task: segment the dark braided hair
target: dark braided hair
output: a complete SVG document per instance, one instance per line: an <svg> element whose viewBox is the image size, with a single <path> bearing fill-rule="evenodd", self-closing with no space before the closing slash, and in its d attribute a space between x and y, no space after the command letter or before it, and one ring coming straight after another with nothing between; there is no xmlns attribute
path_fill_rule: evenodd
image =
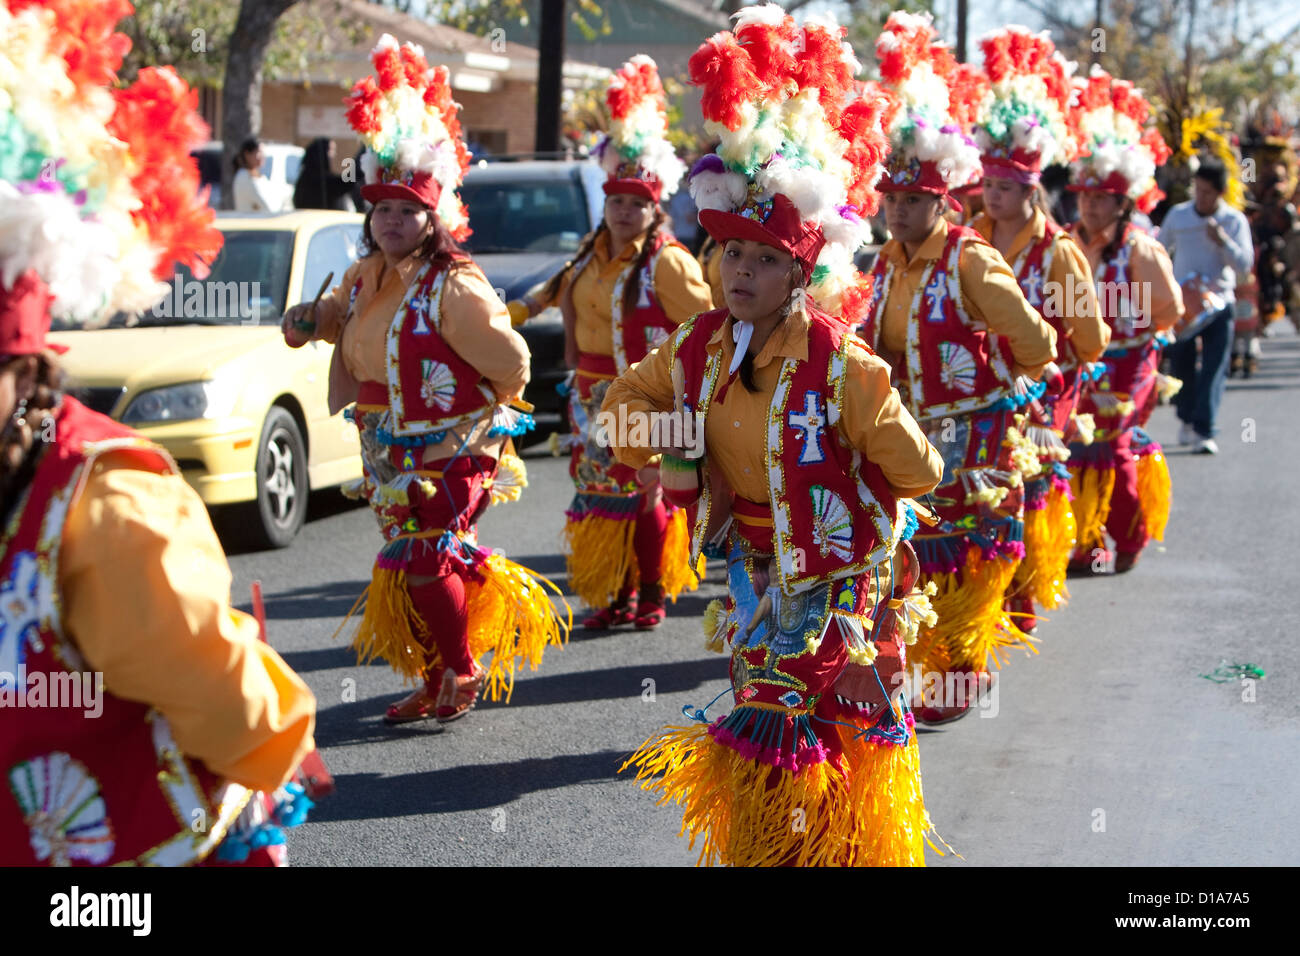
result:
<svg viewBox="0 0 1300 956"><path fill-rule="evenodd" d="M19 498L30 483L44 445L39 439L46 423L51 421L62 400L63 372L53 353L48 351L34 356L37 360L35 393L28 401L21 426L12 418L5 423L0 438L0 515L7 517ZM25 360L28 356L17 356L4 363L2 369L7 370Z"/></svg>
<svg viewBox="0 0 1300 956"><path fill-rule="evenodd" d="M625 316L634 308L640 296L642 272L652 253L654 245L661 230L665 228L667 218L661 207L656 205L653 219L648 229L639 255L633 265L630 278L624 285L621 305Z"/></svg>
<svg viewBox="0 0 1300 956"><path fill-rule="evenodd" d="M550 301L557 296L565 275L576 263L580 262L590 254L596 243L607 230L606 223L602 220L598 227L583 240L573 258L562 269L549 279L540 294L542 301Z"/></svg>
<svg viewBox="0 0 1300 956"><path fill-rule="evenodd" d="M1126 229L1131 221L1134 209L1133 203L1124 197L1124 207L1116 223L1114 235L1101 254L1100 263L1104 264L1117 254L1123 243Z"/></svg>

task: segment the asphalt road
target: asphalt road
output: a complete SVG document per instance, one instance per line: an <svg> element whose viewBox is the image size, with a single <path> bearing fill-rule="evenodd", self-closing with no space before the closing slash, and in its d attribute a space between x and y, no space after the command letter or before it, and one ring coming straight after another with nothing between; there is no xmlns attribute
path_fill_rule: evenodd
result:
<svg viewBox="0 0 1300 956"><path fill-rule="evenodd" d="M1300 830L1293 823L1300 778L1300 673L1296 486L1300 469L1300 339L1288 333L1266 342L1261 370L1253 380L1231 380L1221 413L1220 456L1192 456L1175 448L1177 422L1170 408L1158 409L1149 428L1170 453L1175 502L1164 545L1153 543L1128 576L1073 581L1071 604L1039 628L1041 654L1017 657L1001 671L995 708L919 737L927 805L940 833L965 859L929 857L937 865L1293 865L1300 860ZM630 751L665 724L681 722L682 705L703 706L727 688L726 659L704 650L699 621L707 601L724 593L716 565L699 591L683 597L657 632L575 633L567 648L549 651L539 671L519 678L510 703L487 703L445 730L432 723L390 729L381 722L386 706L406 692L386 665L356 666L345 636L333 634L367 581L379 540L371 513L318 494L313 519L288 551L232 555L234 600L245 609L252 579L264 582L271 642L310 685L320 701L317 739L339 787L291 837L291 859L297 865L689 865L696 857L679 837L680 811L659 807L617 768ZM530 480L523 502L493 508L480 525L482 541L563 585L562 512L572 491L563 462L536 448L527 454ZM1259 665L1268 676L1250 685L1202 679L1222 661Z"/></svg>

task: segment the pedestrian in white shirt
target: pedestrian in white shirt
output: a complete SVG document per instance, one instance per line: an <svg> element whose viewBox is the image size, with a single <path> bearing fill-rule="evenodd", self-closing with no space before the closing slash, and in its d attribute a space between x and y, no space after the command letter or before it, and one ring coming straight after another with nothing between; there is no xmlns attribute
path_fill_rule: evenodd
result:
<svg viewBox="0 0 1300 956"><path fill-rule="evenodd" d="M1244 215L1222 201L1227 187L1227 169L1218 159L1205 159L1196 170L1193 180L1193 200L1172 207L1161 226L1160 239L1172 255L1174 274L1181 283L1197 275L1208 289L1223 298L1225 306L1199 333L1166 349L1173 375L1184 383L1174 402L1181 425L1179 444L1193 446L1196 453L1215 454L1219 450L1214 440L1217 413L1225 387L1232 347L1236 277L1248 274L1255 258L1249 225Z"/></svg>
<svg viewBox="0 0 1300 956"><path fill-rule="evenodd" d="M235 170L232 186L235 210L241 212L281 212L283 207L283 197L272 182L261 173L265 156L258 139L249 137L241 146L233 161Z"/></svg>

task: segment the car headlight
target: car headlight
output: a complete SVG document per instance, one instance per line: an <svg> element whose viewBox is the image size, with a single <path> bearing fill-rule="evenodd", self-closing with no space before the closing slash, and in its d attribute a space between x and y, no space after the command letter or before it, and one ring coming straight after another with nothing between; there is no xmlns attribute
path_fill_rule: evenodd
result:
<svg viewBox="0 0 1300 956"><path fill-rule="evenodd" d="M139 394L127 408L122 417L123 423L136 424L192 420L204 418L213 419L229 416L233 410L236 392L214 381L189 383L150 390Z"/></svg>

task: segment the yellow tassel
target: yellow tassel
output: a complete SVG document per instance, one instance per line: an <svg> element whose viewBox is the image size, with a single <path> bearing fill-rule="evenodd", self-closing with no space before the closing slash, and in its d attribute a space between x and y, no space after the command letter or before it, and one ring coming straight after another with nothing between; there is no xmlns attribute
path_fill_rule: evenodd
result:
<svg viewBox="0 0 1300 956"><path fill-rule="evenodd" d="M964 569L957 573L943 573L927 576L938 588L932 604L938 620L935 627L922 627L916 644L908 652L909 662L925 671L948 671L960 666L980 670L1003 664L997 652L1016 646L1037 654L1033 639L1019 630L1004 609L1002 600L1020 562L997 557L985 560L976 546L967 551Z"/></svg>
<svg viewBox="0 0 1300 956"><path fill-rule="evenodd" d="M523 490L528 484L525 464L518 456L504 452L499 459L497 473L489 482L491 505L520 500Z"/></svg>
<svg viewBox="0 0 1300 956"><path fill-rule="evenodd" d="M436 651L432 654L423 647L421 638L429 635L428 626L414 606L407 585L405 572L381 568L377 564L372 573L372 581L365 596L365 612L351 643L360 665L377 658L387 661L406 683L415 683L423 679L424 669L436 662Z"/></svg>
<svg viewBox="0 0 1300 956"><path fill-rule="evenodd" d="M1105 524L1109 516L1111 499L1115 481L1114 467L1101 468L1081 467L1071 469L1072 508L1076 523L1077 551L1082 554L1089 554L1095 549L1105 549Z"/></svg>
<svg viewBox="0 0 1300 956"><path fill-rule="evenodd" d="M569 588L590 607L603 608L611 604L636 564L633 546L634 520L618 520L589 514L580 521L567 521L564 531Z"/></svg>
<svg viewBox="0 0 1300 956"><path fill-rule="evenodd" d="M1163 541L1163 535L1168 522L1172 500L1172 483L1166 459L1162 452L1138 456L1136 463L1140 512L1145 521L1147 532L1154 540Z"/></svg>
<svg viewBox="0 0 1300 956"><path fill-rule="evenodd" d="M668 727L663 734L646 742L622 767L636 766L643 789L659 793L659 805L676 804L683 807L682 835L688 835L692 850L700 840L699 864L741 866L924 865L922 840L930 824L923 805L915 739L902 748L855 741L847 746L843 766L827 762L809 765L797 774L748 759L714 740L703 723L690 727Z"/></svg>
<svg viewBox="0 0 1300 956"><path fill-rule="evenodd" d="M695 568L690 565L690 539L685 509L678 509L671 516L665 532L660 584L666 597L675 603L677 596L684 591L695 591L706 570L705 560L702 554Z"/></svg>
<svg viewBox="0 0 1300 956"><path fill-rule="evenodd" d="M1025 511L1024 536L1026 555L1017 569L1012 588L1013 593L1028 597L1050 610L1059 609L1069 598L1066 580L1068 564L1076 543L1076 524L1069 500L1063 490L1054 486L1049 489L1044 509Z"/></svg>
<svg viewBox="0 0 1300 956"><path fill-rule="evenodd" d="M547 646L561 646L567 640L572 624L572 610L561 596L566 617L559 616L546 590L562 595L558 587L545 578L495 553L478 569L483 580L466 582L469 654L477 661L491 651L492 659L487 665L485 691L490 700L498 700L504 691L507 702L512 692L516 670L524 662L535 672Z"/></svg>
<svg viewBox="0 0 1300 956"><path fill-rule="evenodd" d="M716 653L722 653L725 645L725 632L726 610L724 602L718 599L713 599L706 607L703 619L703 627L706 649Z"/></svg>

